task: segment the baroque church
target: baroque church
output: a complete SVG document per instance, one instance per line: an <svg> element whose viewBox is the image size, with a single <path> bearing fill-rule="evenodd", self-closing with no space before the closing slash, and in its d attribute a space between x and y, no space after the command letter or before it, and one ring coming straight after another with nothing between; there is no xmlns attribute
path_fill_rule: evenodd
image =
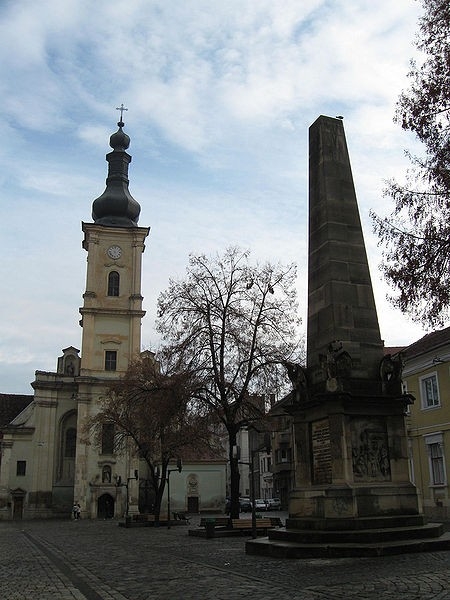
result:
<svg viewBox="0 0 450 600"><path fill-rule="evenodd" d="M115 455L113 446L114 432L106 425L102 434L101 446L88 442L85 427L86 420L95 414L99 399L112 381L124 374L131 360L136 359L141 354L141 320L145 313L142 309L141 280L142 257L149 228L138 226L140 207L129 191L128 167L132 157L127 152L131 138L123 131L124 124L121 118L117 130L110 138L111 153L107 154L108 172L105 191L92 204L92 222L82 223L83 247L87 253L86 285L81 309L82 351L72 346L65 348L57 363L56 372L36 371L30 403L2 429L2 449L0 457L0 519L67 517L74 502L80 504L83 518L115 517L138 512L139 483L136 476L138 465L131 451L126 455ZM197 474L187 474L192 497L198 487ZM219 487L223 487L224 465L215 471ZM180 491L183 507L185 494ZM117 485L121 481L127 485Z"/></svg>

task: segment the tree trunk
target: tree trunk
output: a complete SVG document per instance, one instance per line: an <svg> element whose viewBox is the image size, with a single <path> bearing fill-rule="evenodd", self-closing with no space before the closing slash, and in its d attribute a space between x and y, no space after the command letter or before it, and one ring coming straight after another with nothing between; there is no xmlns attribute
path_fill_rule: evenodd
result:
<svg viewBox="0 0 450 600"><path fill-rule="evenodd" d="M155 517L155 524L157 525L159 524L161 507L162 500L165 488L166 481L167 475L167 465L163 465L160 477L157 483L157 489L156 494L154 511Z"/></svg>
<svg viewBox="0 0 450 600"><path fill-rule="evenodd" d="M230 473L230 516L235 519L239 517L240 508L239 505L239 493L240 475L238 457L233 455L233 450L236 445L236 430L229 430L229 451Z"/></svg>

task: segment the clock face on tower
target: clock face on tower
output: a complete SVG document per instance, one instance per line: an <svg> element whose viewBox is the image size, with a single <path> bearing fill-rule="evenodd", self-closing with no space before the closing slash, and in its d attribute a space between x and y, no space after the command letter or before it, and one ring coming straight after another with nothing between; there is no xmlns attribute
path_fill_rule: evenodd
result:
<svg viewBox="0 0 450 600"><path fill-rule="evenodd" d="M108 248L107 253L109 257L115 260L121 257L122 253L122 249L117 245L113 245Z"/></svg>

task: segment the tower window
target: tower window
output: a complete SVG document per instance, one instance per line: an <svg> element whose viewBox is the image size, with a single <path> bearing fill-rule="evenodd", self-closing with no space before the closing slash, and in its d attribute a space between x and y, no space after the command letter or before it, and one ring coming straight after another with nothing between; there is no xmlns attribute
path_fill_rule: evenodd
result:
<svg viewBox="0 0 450 600"><path fill-rule="evenodd" d="M102 429L101 450L102 454L113 454L114 450L114 437L115 433L114 424L109 423L103 424Z"/></svg>
<svg viewBox="0 0 450 600"><path fill-rule="evenodd" d="M19 460L17 461L16 470L16 475L19 476L25 476L26 472L26 461L24 460Z"/></svg>
<svg viewBox="0 0 450 600"><path fill-rule="evenodd" d="M117 351L112 351L109 350L105 351L105 370L108 371L116 371L117 365Z"/></svg>
<svg viewBox="0 0 450 600"><path fill-rule="evenodd" d="M119 273L115 271L111 271L108 276L108 290L107 295L110 296L119 296L119 288L120 278Z"/></svg>

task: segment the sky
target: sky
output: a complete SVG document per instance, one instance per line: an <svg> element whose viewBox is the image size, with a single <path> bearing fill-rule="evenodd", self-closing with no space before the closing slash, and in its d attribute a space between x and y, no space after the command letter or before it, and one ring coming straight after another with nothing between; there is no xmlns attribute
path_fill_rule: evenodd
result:
<svg viewBox="0 0 450 600"><path fill-rule="evenodd" d="M81 222L91 222L91 203L104 191L110 135L117 130L118 106L125 104L124 129L131 139L130 191L141 206L140 226L151 226L143 261L144 319L142 329L143 348L157 349L159 340L154 328L158 295L167 288L169 278L183 278L190 253L220 254L231 244L250 249L253 260L298 264L299 312L306 329L308 128L320 115L343 116L382 335L387 346L409 345L427 332L402 314L385 298L390 292L379 269L381 254L368 211L388 214L393 207L383 195L386 180L395 176L401 181L409 164L403 150L417 147L414 138L392 121L399 93L408 86L409 61L417 54L413 44L422 5L415 0L132 0L125 2L107 0L3 0L0 4L0 37L3 49L0 71L2 130L0 185L2 216L0 223L0 278L0 393L31 393L35 370L54 371L63 347L81 347L80 308L85 285L86 253L82 248Z"/></svg>

